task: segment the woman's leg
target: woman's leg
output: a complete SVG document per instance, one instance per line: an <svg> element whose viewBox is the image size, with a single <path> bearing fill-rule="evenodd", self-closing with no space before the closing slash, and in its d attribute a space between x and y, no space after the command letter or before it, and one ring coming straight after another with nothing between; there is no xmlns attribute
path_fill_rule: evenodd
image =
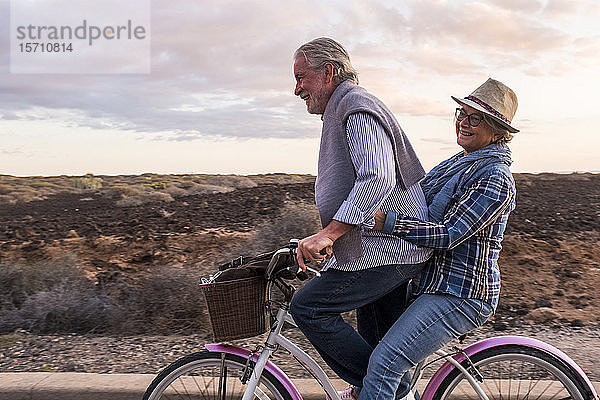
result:
<svg viewBox="0 0 600 400"><path fill-rule="evenodd" d="M492 309L487 303L473 299L462 299L449 295L441 294L437 295L425 294L415 300L399 318L372 353L359 397L360 400L386 399L391 400L405 395L409 391L405 382L399 389L401 378L406 371L453 339L483 324L492 315Z"/></svg>

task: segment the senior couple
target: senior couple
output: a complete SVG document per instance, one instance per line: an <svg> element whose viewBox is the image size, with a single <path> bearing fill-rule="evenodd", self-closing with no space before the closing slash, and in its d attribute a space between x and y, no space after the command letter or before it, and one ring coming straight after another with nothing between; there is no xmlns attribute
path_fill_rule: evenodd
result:
<svg viewBox="0 0 600 400"><path fill-rule="evenodd" d="M407 137L390 111L380 100L359 86L357 74L345 49L333 39L319 38L300 46L294 55L295 94L305 101L309 114L320 114L323 122L314 195L324 229L300 241L297 260L304 270L306 260L325 263L319 276L310 281L292 298L291 315L326 363L351 386L340 394L341 398L376 399L401 398L409 394L408 370L449 341L481 325L493 314L498 302L500 287L500 274L497 262L508 217L515 206L515 184L510 172L511 154L507 144L517 130L510 124L518 106L514 92L499 81L490 78L465 98L452 97L458 104L455 114L456 141L462 150L425 173ZM406 308L406 282L419 277L416 299ZM341 318L341 313L356 309L358 332Z"/></svg>

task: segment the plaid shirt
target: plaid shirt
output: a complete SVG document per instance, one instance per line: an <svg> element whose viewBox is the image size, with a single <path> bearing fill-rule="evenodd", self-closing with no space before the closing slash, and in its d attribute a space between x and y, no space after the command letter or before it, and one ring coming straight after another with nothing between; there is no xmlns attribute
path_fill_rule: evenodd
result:
<svg viewBox="0 0 600 400"><path fill-rule="evenodd" d="M500 289L500 274L497 262L501 248L501 243L509 214L515 208L515 189L513 183L499 175L493 175L476 182L445 215L440 224L422 221L402 216L396 222L394 234L417 245L434 249L434 254L423 272L419 292L424 293L447 293L462 298L476 298L487 302L495 309L497 305Z"/></svg>

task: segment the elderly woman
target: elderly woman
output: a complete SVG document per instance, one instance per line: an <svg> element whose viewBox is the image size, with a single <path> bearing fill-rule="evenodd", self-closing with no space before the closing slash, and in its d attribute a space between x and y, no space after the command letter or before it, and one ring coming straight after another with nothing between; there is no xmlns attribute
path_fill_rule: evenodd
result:
<svg viewBox="0 0 600 400"><path fill-rule="evenodd" d="M458 143L464 150L433 168L421 182L426 197L429 213L429 221L423 221L398 215L393 212L378 213L376 227L420 246L434 249L433 255L423 271L419 288L419 295L395 323L375 349L371 357L362 389L355 388L359 399L394 399L397 390L400 397L408 392L408 387L400 379L406 371L451 340L483 324L493 313L498 303L500 288L500 274L497 263L503 236L509 214L515 207L515 184L510 172L511 154L507 144L517 130L511 124L517 105L517 98L512 90L497 80L489 79L470 95L461 99L452 97L461 107L457 108L455 126Z"/></svg>

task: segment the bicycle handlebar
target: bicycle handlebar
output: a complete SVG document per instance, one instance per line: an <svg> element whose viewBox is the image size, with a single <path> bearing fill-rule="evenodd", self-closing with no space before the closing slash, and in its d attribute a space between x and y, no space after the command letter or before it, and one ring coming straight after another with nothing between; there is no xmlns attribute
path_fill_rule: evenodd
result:
<svg viewBox="0 0 600 400"><path fill-rule="evenodd" d="M269 280L282 271L286 270L291 276L285 277L290 279L297 278L302 281L303 281L309 278L307 272L300 270L297 261L297 250L299 239L291 239L289 245L274 252L265 272L266 279ZM320 272L307 266L307 271L311 272L316 276L320 276Z"/></svg>
<svg viewBox="0 0 600 400"><path fill-rule="evenodd" d="M241 256L219 266L217 274L213 275L207 283L214 281L223 271L239 267L245 266L265 267L264 275L267 280L272 280L277 277L279 277L290 280L297 278L302 281L308 279L308 275L305 271L299 270L297 258L298 239L291 239L288 245L278 250L262 254L252 257ZM306 269L316 276L320 276L320 271L307 266Z"/></svg>

